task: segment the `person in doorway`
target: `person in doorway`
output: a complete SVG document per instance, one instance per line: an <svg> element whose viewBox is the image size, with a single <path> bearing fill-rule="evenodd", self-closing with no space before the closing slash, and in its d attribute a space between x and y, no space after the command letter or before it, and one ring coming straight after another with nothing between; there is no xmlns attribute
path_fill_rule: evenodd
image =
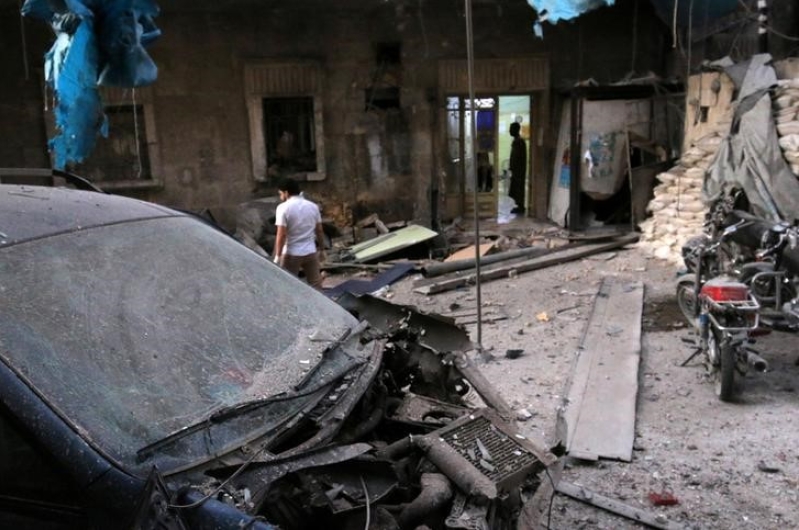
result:
<svg viewBox="0 0 799 530"><path fill-rule="evenodd" d="M520 125L517 121L511 124L509 129L510 135L514 138L511 147L509 166L510 172L510 183L508 195L515 201L516 205L510 212L517 214L524 213L525 209L524 197L527 161L527 151L525 142L520 135Z"/></svg>
<svg viewBox="0 0 799 530"><path fill-rule="evenodd" d="M477 157L478 192L491 192L493 188L493 167L490 163L489 154L485 152L478 152Z"/></svg>
<svg viewBox="0 0 799 530"><path fill-rule="evenodd" d="M319 209L317 205L301 196L298 182L290 178L283 178L277 186L282 203L278 205L276 212L277 235L274 248L274 261L291 273L297 276L302 269L309 284L320 290L323 283L319 264L325 260L323 247L324 237Z"/></svg>

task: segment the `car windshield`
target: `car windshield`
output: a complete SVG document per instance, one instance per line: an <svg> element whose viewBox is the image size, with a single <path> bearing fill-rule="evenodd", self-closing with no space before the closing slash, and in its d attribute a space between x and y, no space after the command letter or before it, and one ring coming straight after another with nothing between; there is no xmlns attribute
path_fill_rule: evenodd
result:
<svg viewBox="0 0 799 530"><path fill-rule="evenodd" d="M120 462L132 464L137 450L208 416L217 409L290 391L319 360L324 349L358 323L351 315L319 293L221 233L192 218L180 216L137 221L93 228L19 244L0 250L0 355L35 386L39 393L104 450Z"/></svg>

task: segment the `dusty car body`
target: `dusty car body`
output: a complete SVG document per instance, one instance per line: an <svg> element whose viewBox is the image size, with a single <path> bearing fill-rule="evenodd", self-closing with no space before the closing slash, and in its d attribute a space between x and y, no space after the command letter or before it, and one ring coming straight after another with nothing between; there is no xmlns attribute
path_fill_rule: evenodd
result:
<svg viewBox="0 0 799 530"><path fill-rule="evenodd" d="M0 184L0 477L0 527L33 529L110 528L374 528L515 528L523 501L537 489L540 473L555 457L515 432L493 407L474 408L476 393L501 413L505 407L462 352L469 347L465 333L448 322L368 297L351 297L336 304L218 230L192 216L149 203L89 191Z"/></svg>

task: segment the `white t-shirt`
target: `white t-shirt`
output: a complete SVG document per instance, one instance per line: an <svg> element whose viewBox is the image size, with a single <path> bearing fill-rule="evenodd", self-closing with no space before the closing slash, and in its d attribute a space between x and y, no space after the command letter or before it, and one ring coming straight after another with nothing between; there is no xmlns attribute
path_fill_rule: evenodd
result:
<svg viewBox="0 0 799 530"><path fill-rule="evenodd" d="M293 196L277 206L275 225L286 227L287 239L286 245L283 250L283 254L294 256L306 256L316 252L315 231L317 223L321 223L321 217L318 205L299 196Z"/></svg>

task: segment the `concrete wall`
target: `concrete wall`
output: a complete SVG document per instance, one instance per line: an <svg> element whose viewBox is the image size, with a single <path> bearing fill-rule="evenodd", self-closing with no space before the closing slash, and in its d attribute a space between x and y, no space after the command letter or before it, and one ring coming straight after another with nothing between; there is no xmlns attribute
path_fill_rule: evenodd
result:
<svg viewBox="0 0 799 530"><path fill-rule="evenodd" d="M229 223L235 204L274 193L274 187L257 181L252 174L249 125L244 92L244 65L253 59L315 59L324 69L323 104L327 179L303 185L307 192L324 205L325 213L342 221L376 211L387 221L412 218L429 223L431 188L436 178L434 158L447 156L443 146L434 150L436 129L443 126L438 115L444 103L437 100L437 59L465 59L465 27L461 0L439 0L424 2L349 2L357 7L343 7L337 2L274 2L221 9L212 1L207 6L180 11L166 3L157 21L164 34L150 50L159 67L159 79L152 89L156 136L152 149L158 149L160 189L124 192L168 205L190 209L208 208ZM639 1L637 15L632 0L623 0L584 16L574 22L545 27L544 40L536 39L531 31L535 13L524 0L496 3L475 2L475 54L477 58L521 57L530 54L549 53L552 88L565 87L590 76L600 83L617 81L631 72L663 72L668 30L655 16L648 3ZM12 9L0 12L3 53L0 59L6 81L0 87L0 135L7 140L0 147L1 165L40 165L45 163L42 95L38 79L24 80L18 18ZM364 91L371 83L376 70L375 44L401 42L400 109L365 112ZM38 22L26 23L28 58L33 66L41 67L41 57L49 43L49 30Z"/></svg>

